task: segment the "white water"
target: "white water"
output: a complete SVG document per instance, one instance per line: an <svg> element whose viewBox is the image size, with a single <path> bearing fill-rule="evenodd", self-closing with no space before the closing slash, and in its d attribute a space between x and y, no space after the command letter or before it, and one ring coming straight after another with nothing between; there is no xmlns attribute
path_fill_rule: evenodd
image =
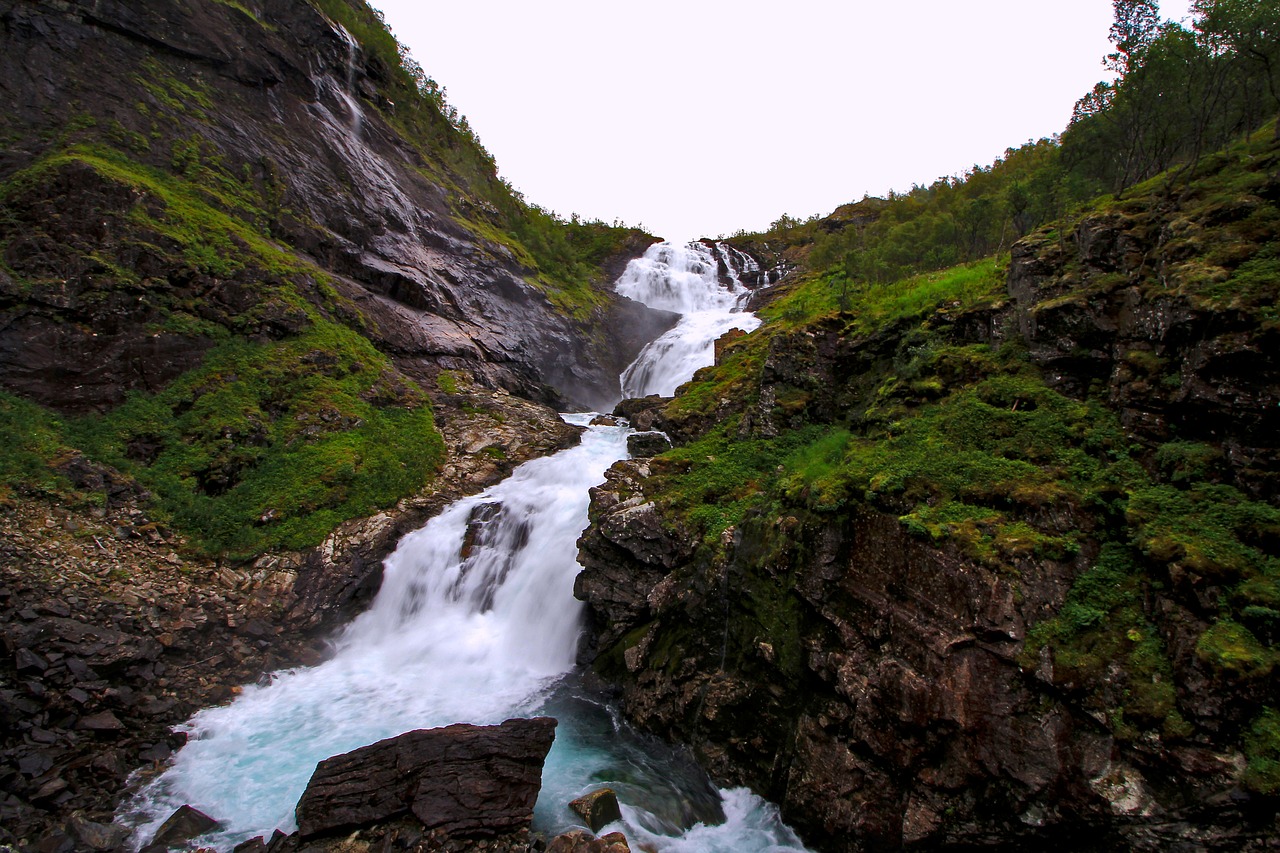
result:
<svg viewBox="0 0 1280 853"><path fill-rule="evenodd" d="M358 138L363 125L363 111L359 103L355 85L356 62L359 50L358 41L343 27L337 24L337 31L347 45L347 56L345 66L345 87L336 90L336 94L345 104L349 112L350 130Z"/></svg>
<svg viewBox="0 0 1280 853"><path fill-rule="evenodd" d="M729 286L719 285L717 255L732 259L731 250L717 243L716 254L704 244L694 243L682 246L665 242L652 245L641 258L631 261L615 286L618 293L655 308L677 312L682 315L677 325L646 347L620 378L623 398L653 395L672 396L679 385L689 380L697 369L712 365L714 357L714 341L733 328L750 332L759 325L759 319L741 309L751 294L739 281L734 268L745 260L754 268L754 260L736 252L738 264L727 264Z"/></svg>
<svg viewBox="0 0 1280 853"><path fill-rule="evenodd" d="M492 724L514 716L549 714L560 720L535 815L535 828L555 833L577 822L566 807L570 800L606 782L619 791L628 838L664 853L773 853L804 850L795 835L778 820L776 809L745 790L717 791L685 756L631 732L608 707L579 687L572 671L581 625L581 605L572 596L578 537L587 524L588 489L601 482L608 466L626 454L627 427L590 426L579 446L521 465L510 478L479 495L457 501L421 529L405 537L387 561L384 582L372 606L337 639L334 658L319 666L276 673L267 686L249 686L233 704L201 711L183 726L191 738L163 774L140 791L119 820L138 829L134 841L140 847L178 806L188 803L222 821L222 830L200 841L224 851L253 836L294 830L293 809L318 761L405 731L462 722ZM662 244L650 253L675 272L669 284L649 272L637 276L671 305L683 299L695 311L731 313L740 296L717 285L714 274L691 269L705 247L682 250ZM591 415L566 416L583 426Z"/></svg>

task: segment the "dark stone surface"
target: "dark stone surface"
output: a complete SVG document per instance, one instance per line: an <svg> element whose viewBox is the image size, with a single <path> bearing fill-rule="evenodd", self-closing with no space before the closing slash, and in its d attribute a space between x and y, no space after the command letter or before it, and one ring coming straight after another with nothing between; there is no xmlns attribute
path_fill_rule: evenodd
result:
<svg viewBox="0 0 1280 853"><path fill-rule="evenodd" d="M486 201L452 196L474 178L429 179L421 165L426 147L401 137L390 122L389 72L376 57L351 52L343 36L310 4L293 0L263 0L249 16L226 4L74 2L56 5L2 0L0 9L0 128L6 138L0 181L37 160L74 119L88 138L99 134L143 164L172 174L177 150L198 138L202 162L217 161L246 186L264 212L253 228L330 274L348 315L413 377L438 368L466 369L484 384L551 403L604 409L618 398L617 374L644 344L672 324L674 318L613 295L610 284L628 257L644 252L647 237L605 261L595 284L604 307L578 320L558 311L514 254L461 224L456 205L487 221ZM305 314L265 296L274 278L291 273L252 268L212 273L182 261L172 238L139 222L142 216L164 218L165 200L73 160L8 202L9 215L0 226L6 272L0 278L0 385L63 412L101 411L117 405L129 390L154 391L199 362L215 340L202 334L166 329L166 305L180 304L204 321L234 326L248 336L281 337L306 325ZM197 104L156 95L172 80L202 95ZM318 307L325 301L311 282L293 282ZM145 66L152 91L127 71ZM137 283L120 280L120 268L137 275ZM352 122L352 103L359 103L360 121Z"/></svg>
<svg viewBox="0 0 1280 853"><path fill-rule="evenodd" d="M651 457L659 454L671 448L671 440L661 432L654 432L642 432L634 434L628 437L627 444L628 453L633 457Z"/></svg>
<svg viewBox="0 0 1280 853"><path fill-rule="evenodd" d="M610 833L598 838L581 830L572 830L554 837L547 845L545 853L630 853L631 849L625 836L619 832Z"/></svg>
<svg viewBox="0 0 1280 853"><path fill-rule="evenodd" d="M1078 555L1013 557L998 570L953 545L910 536L890 505L877 510L853 499L839 512L816 512L784 501L782 514L749 514L710 548L666 506L659 481L663 459L633 459L615 464L592 494L591 524L579 541L582 566L574 593L588 604L587 662L619 689L622 710L639 728L687 745L721 784L749 786L780 804L785 818L816 848L833 851L1007 847L1158 851L1190 839L1204 850L1265 850L1275 843L1277 801L1243 789L1237 735L1261 706L1274 706L1275 675L1227 684L1207 670L1196 646L1228 591L1189 568L1174 566L1143 592L1143 608L1167 648L1180 712L1194 728L1194 737L1156 732L1130 740L1080 697L1083 691L1113 691L1103 707L1122 708L1125 662L1115 659L1097 684L1070 684L1048 656L1035 668L1020 660L1030 627L1060 611L1075 580L1096 558L1105 513L1074 504L1034 510L1037 527L1080 535ZM1160 257L1158 215L1132 222L1110 213L1086 218L1067 239L1031 239L1015 246L1007 280L1009 299L997 306L929 319L934 332L953 344L1017 345L1059 393L1103 402L1115 411L1139 457L1173 438L1200 441L1221 452L1210 478L1272 503L1280 493L1280 332L1235 308L1196 303L1151 279L1139 288L1138 275L1176 274ZM836 319L773 335L753 392L677 420L662 413L663 400L625 401L617 413L658 423L680 445L736 415L741 438L769 437L810 424L857 424L915 328L906 322L855 338ZM802 411L775 405L777 388L805 391Z"/></svg>
<svg viewBox="0 0 1280 853"><path fill-rule="evenodd" d="M300 837L304 840L372 825L412 812L427 830L439 830L450 836L503 835L528 826L541 783L542 764L554 738L555 720L547 718L509 720L499 726L452 725L444 728L409 732L320 762L296 809Z"/></svg>

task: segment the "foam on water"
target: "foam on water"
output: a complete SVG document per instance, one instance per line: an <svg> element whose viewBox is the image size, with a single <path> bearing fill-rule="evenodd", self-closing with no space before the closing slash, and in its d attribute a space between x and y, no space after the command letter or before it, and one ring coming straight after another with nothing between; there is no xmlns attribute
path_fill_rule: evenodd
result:
<svg viewBox="0 0 1280 853"><path fill-rule="evenodd" d="M682 245L663 242L652 245L642 257L632 260L614 287L618 293L653 308L677 312L682 315L675 327L645 347L620 378L623 397L640 397L652 394L671 396L679 385L689 380L697 369L714 364L714 341L733 328L750 332L759 325L759 319L741 309L751 294L738 279L736 271L746 258L753 267L755 262L740 253L718 244L714 250L701 242ZM727 281L721 284L721 273Z"/></svg>
<svg viewBox="0 0 1280 853"><path fill-rule="evenodd" d="M334 658L319 666L278 673L269 686L249 686L233 704L201 711L185 725L191 739L162 778L145 789L124 818L142 827L145 838L177 807L187 802L224 821L225 830L211 841L222 848L275 828L293 830L293 808L319 760L409 730L458 722L491 723L535 711L556 678L572 667L580 628L580 603L573 598L577 538L587 522L588 488L602 481L606 467L625 454L625 427L592 427L578 447L525 464L508 479L481 494L456 502L418 531L406 536L388 559L383 586L374 603L338 640Z"/></svg>

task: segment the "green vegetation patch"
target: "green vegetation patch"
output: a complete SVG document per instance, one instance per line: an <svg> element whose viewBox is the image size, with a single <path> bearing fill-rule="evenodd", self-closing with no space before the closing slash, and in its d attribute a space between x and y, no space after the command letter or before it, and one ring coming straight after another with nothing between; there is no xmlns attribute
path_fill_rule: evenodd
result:
<svg viewBox="0 0 1280 853"><path fill-rule="evenodd" d="M1179 488L1169 485L1154 485L1136 490L1130 497L1126 518L1133 527L1136 544L1154 561L1174 564L1219 583L1228 583L1276 572L1275 558L1267 556L1258 546L1266 540L1280 536L1280 509L1265 503L1250 500L1232 486L1197 483L1191 488Z"/></svg>
<svg viewBox="0 0 1280 853"><path fill-rule="evenodd" d="M215 348L201 365L155 396L136 394L107 416L83 418L70 424L70 433L92 456L132 474L154 494L158 507L204 551L244 557L272 547L299 548L317 544L341 520L369 514L419 489L432 478L443 457L443 445L424 394L392 369L367 340L337 324L321 321L299 337L267 345L231 339Z"/></svg>
<svg viewBox="0 0 1280 853"><path fill-rule="evenodd" d="M708 544L714 543L726 528L740 523L749 511L760 507L773 498L770 492L776 478L779 461L807 443L821 428L787 433L780 439L743 439L734 434L739 420L735 417L718 429L700 439L667 452L660 457L655 482L666 506L681 514L693 527L701 532Z"/></svg>
<svg viewBox="0 0 1280 853"><path fill-rule="evenodd" d="M74 450L66 444L61 420L39 406L0 390L0 437L6 449L0 455L0 506L4 505L17 491L32 491L41 494L65 497L71 492L71 483L56 470L74 455Z"/></svg>
<svg viewBox="0 0 1280 853"><path fill-rule="evenodd" d="M1050 649L1054 682L1080 694L1086 707L1106 716L1117 736L1133 739L1144 729L1156 728L1169 737L1187 736L1190 728L1177 710L1175 685L1171 664L1159 634L1143 613L1144 573L1125 546L1113 543L1104 546L1093 566L1077 579L1058 615L1031 628L1020 661L1026 670L1036 670L1041 649Z"/></svg>
<svg viewBox="0 0 1280 853"><path fill-rule="evenodd" d="M91 285L82 289L81 300L106 299L112 290L129 290L142 311L153 311L161 330L218 338L237 332L259 332L265 323L283 329L300 329L321 316L320 308L353 318L359 314L336 295L325 273L265 236L264 212L256 205L258 192L251 181L236 181L197 141L192 148L202 164L189 175L170 173L138 163L121 152L98 144L80 143L45 158L0 186L0 197L17 211L40 211L66 192L65 186L86 188L82 172L86 167L98 176L101 185L85 189L85 201L106 204L108 208L91 212L111 221L111 239L86 243L62 242L58 234L47 238L57 244L59 263L65 255ZM221 320L212 318L209 311L222 303L174 286L173 277L189 281L189 273L253 283L243 289L244 303L220 307ZM67 275L63 266L48 268L47 253L30 254L34 267L14 271L20 285L29 288L46 280L56 285ZM0 224L0 240L44 241L38 234L45 223L20 221ZM165 270L167 279L143 279L137 271L140 266ZM120 189L126 189L129 201L122 203Z"/></svg>
<svg viewBox="0 0 1280 853"><path fill-rule="evenodd" d="M140 72L133 77L134 81L172 114L184 114L203 122L209 122L208 113L214 108L213 100L207 89L197 84L193 86L190 80L180 80L169 73L165 67L154 57L149 57L142 62Z"/></svg>
<svg viewBox="0 0 1280 853"><path fill-rule="evenodd" d="M1209 663L1216 669L1236 678L1252 679L1265 677L1271 673L1277 661L1278 656L1275 650L1265 645L1246 627L1228 618L1216 620L1201 636L1196 647L1196 653L1199 658Z"/></svg>
<svg viewBox="0 0 1280 853"><path fill-rule="evenodd" d="M1280 794L1280 712L1270 707L1265 707L1252 724L1243 741L1244 750L1247 760L1244 782L1252 789L1264 794Z"/></svg>
<svg viewBox="0 0 1280 853"><path fill-rule="evenodd" d="M1004 274L1009 259L991 257L960 266L883 283L856 282L839 272L804 280L761 312L762 317L792 328L835 314L844 314L848 322L846 335L868 334L901 321L919 318L938 310L955 313L1000 302L1005 296Z"/></svg>

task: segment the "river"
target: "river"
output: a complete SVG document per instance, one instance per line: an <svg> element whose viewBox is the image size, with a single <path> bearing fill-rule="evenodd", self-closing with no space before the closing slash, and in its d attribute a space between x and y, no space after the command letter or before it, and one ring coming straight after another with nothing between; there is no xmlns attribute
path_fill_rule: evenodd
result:
<svg viewBox="0 0 1280 853"><path fill-rule="evenodd" d="M586 429L580 445L520 466L509 478L480 494L455 502L420 529L404 537L386 561L383 585L372 604L335 639L335 654L319 666L276 672L226 705L202 710L182 727L190 737L165 772L137 792L117 818L136 829L135 842L140 847L178 806L188 803L221 821L221 829L197 842L224 851L251 837L295 829L293 809L318 761L405 731L462 722L493 724L515 716L550 715L560 720L535 813L534 829L551 835L578 824L566 803L606 783L618 792L624 820L618 826L634 844L670 853L778 853L805 849L770 804L744 789L717 790L683 753L630 730L607 703L581 686L573 665L582 629L582 606L573 596L578 536L586 526L590 490L613 462L626 456L627 426L590 425L592 413L563 416ZM620 294L682 315L678 325L646 348L619 380L624 395L670 394L699 367L711 365L714 340L730 328L754 329L759 321L741 308L749 294L732 273L721 282L716 259L731 256L727 247L658 243L630 264L615 286Z"/></svg>

